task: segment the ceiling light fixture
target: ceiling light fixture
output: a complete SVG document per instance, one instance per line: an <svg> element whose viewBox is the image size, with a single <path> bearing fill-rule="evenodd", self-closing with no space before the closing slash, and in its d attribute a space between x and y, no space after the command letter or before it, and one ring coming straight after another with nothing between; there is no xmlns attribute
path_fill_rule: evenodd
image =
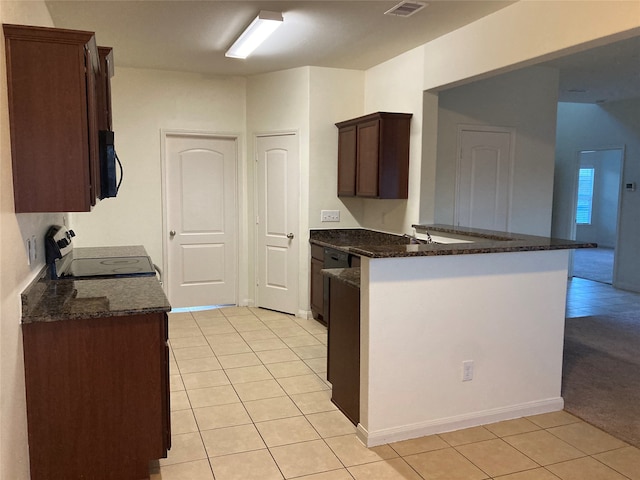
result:
<svg viewBox="0 0 640 480"><path fill-rule="evenodd" d="M226 57L245 59L283 23L283 16L281 12L261 11L259 14L233 44L225 54Z"/></svg>

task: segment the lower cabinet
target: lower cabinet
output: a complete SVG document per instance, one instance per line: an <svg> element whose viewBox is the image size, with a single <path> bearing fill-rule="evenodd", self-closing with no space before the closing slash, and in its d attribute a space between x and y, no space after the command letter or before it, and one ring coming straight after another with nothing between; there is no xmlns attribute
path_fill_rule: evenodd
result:
<svg viewBox="0 0 640 480"><path fill-rule="evenodd" d="M167 314L160 312L150 314L22 324L23 334L31 479L63 480L84 479L138 480L149 477L149 462L166 456L170 443L169 374L169 353L167 343Z"/></svg>
<svg viewBox="0 0 640 480"><path fill-rule="evenodd" d="M332 385L332 401L356 426L359 421L360 389L360 289L330 276L329 289L329 316L330 320L328 331L328 380Z"/></svg>

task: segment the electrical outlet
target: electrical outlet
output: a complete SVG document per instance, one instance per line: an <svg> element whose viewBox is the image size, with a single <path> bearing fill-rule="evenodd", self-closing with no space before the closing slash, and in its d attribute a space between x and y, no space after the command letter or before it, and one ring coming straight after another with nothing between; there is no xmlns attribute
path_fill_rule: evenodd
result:
<svg viewBox="0 0 640 480"><path fill-rule="evenodd" d="M338 210L321 210L321 222L339 222L340 220L340 211Z"/></svg>
<svg viewBox="0 0 640 480"><path fill-rule="evenodd" d="M462 381L471 381L473 378L474 368L474 364L473 360L466 360L468 361L463 361L463 368Z"/></svg>

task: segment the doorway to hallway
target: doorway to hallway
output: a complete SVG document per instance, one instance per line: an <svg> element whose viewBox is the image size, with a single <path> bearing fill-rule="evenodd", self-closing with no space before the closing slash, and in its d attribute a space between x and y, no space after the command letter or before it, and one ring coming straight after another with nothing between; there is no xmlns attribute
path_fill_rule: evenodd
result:
<svg viewBox="0 0 640 480"><path fill-rule="evenodd" d="M579 241L597 243L599 248L574 251L572 275L578 277L603 283L613 284L615 276L615 251L618 233L618 216L623 155L623 148L609 148L605 149L582 150L577 153L578 159L575 219L575 239Z"/></svg>

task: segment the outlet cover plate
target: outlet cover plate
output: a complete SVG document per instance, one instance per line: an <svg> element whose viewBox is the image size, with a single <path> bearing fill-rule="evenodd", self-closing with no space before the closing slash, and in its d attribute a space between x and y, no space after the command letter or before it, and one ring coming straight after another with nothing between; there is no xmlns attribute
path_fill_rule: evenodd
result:
<svg viewBox="0 0 640 480"><path fill-rule="evenodd" d="M338 210L321 210L321 222L339 222L340 220L340 211Z"/></svg>

